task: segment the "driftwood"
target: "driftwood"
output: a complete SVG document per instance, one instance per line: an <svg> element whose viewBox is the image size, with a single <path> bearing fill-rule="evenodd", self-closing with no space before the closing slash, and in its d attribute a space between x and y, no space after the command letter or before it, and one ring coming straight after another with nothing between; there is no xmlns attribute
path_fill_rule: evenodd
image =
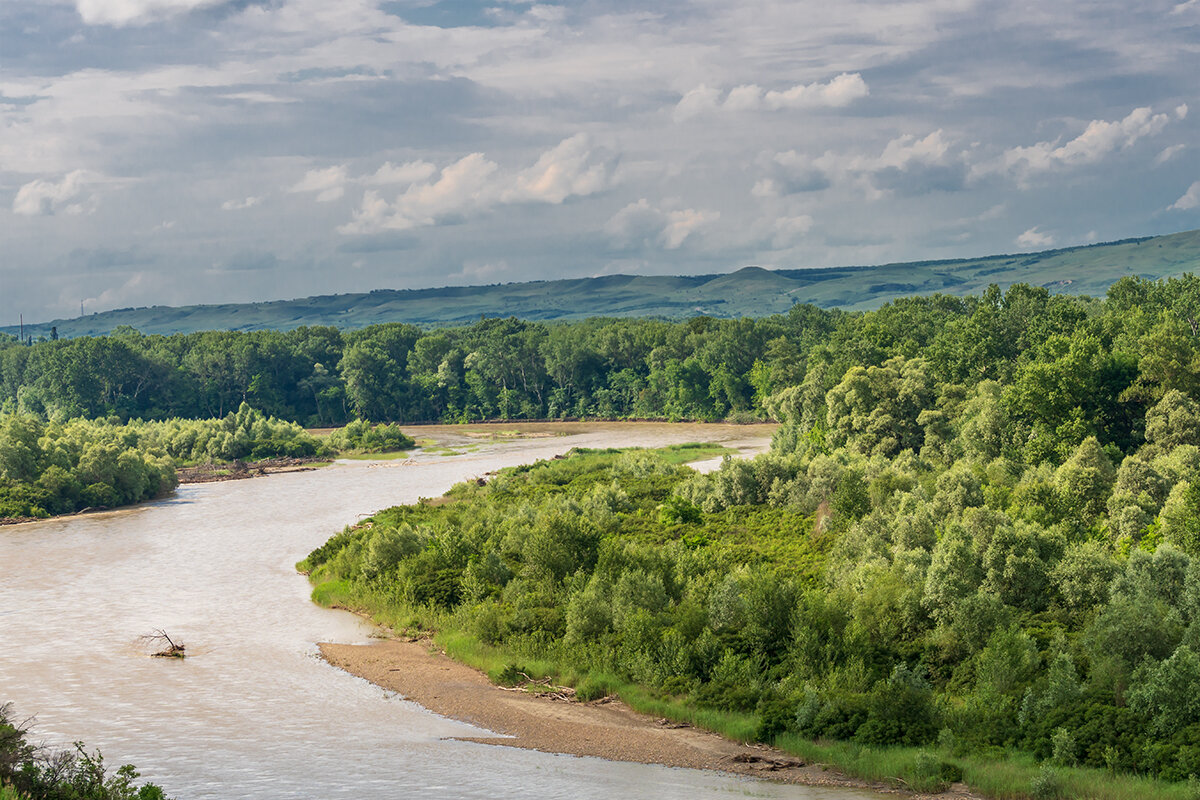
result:
<svg viewBox="0 0 1200 800"><path fill-rule="evenodd" d="M161 629L157 629L153 633L140 636L139 640L148 645L158 646L162 649L152 653L152 657L175 658L186 658L186 648L184 644L173 641L169 635Z"/></svg>

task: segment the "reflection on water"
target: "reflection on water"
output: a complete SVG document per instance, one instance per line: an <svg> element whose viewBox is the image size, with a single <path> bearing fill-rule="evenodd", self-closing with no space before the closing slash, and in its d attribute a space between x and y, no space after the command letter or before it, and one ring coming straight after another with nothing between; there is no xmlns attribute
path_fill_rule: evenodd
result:
<svg viewBox="0 0 1200 800"><path fill-rule="evenodd" d="M77 738L101 747L111 765L131 762L178 798L391 798L422 794L439 798L771 797L844 798L863 795L754 782L696 771L617 763L451 741L443 737L481 734L326 665L316 656L315 641L365 642L371 629L349 613L320 609L308 601L309 586L292 565L343 525L379 508L440 494L455 482L504 466L552 456L575 446L645 446L704 439L763 446L762 431L728 426L608 425L572 436L486 443L465 456L420 456L396 462L341 462L322 470L233 482L183 486L174 498L135 509L0 528L0 701L11 700L18 718L36 713L35 734L62 746ZM149 658L136 638L160 627L184 642L194 657L181 661Z"/></svg>

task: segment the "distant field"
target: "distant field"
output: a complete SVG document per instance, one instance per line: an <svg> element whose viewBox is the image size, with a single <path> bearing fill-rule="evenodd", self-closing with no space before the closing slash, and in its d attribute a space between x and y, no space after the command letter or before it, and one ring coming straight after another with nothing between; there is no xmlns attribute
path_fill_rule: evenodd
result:
<svg viewBox="0 0 1200 800"><path fill-rule="evenodd" d="M722 317L761 316L785 311L796 302L856 310L872 309L898 297L939 292L956 295L976 294L991 284L1027 283L1070 294L1103 295L1109 285L1127 275L1162 278L1200 270L1200 231L1040 252L946 261L913 262L866 267L778 270L746 267L730 274L695 276L608 276L593 278L415 290L385 290L258 303L122 309L24 326L27 335L48 336L52 325L64 337L104 334L123 324L149 334L218 330L289 329L305 325L330 325L349 330L392 320L430 326L465 324L486 316L538 320L633 316L678 319L699 315ZM0 329L16 335L16 325Z"/></svg>

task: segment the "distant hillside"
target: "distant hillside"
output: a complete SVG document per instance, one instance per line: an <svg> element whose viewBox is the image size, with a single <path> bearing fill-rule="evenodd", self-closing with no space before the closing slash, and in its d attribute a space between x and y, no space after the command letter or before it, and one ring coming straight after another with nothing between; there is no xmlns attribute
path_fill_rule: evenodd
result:
<svg viewBox="0 0 1200 800"><path fill-rule="evenodd" d="M942 292L957 295L977 294L991 284L1029 283L1065 293L1103 295L1109 285L1125 275L1159 278L1200 271L1200 230L1168 235L1040 252L957 260L914 262L865 267L771 270L749 266L729 274L697 276L644 276L616 275L593 278L415 290L387 290L257 303L121 309L25 326L27 335L46 336L53 325L62 337L104 334L123 324L147 333L169 333L216 329L289 329L304 325L330 325L350 329L393 320L431 326L469 323L484 315L541 320L615 316L678 318L700 315L722 317L759 316L786 311L795 302L865 311L902 296ZM16 335L18 328L12 326L0 330Z"/></svg>

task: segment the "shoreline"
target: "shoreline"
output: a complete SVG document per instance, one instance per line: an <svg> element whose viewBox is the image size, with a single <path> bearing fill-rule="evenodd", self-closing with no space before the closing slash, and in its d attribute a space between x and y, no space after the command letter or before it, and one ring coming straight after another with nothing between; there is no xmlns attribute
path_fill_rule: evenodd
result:
<svg viewBox="0 0 1200 800"><path fill-rule="evenodd" d="M238 480L289 472L312 471L330 463L339 456L325 456L280 457L253 461L240 461L199 464L192 466L176 468L180 485Z"/></svg>
<svg viewBox="0 0 1200 800"><path fill-rule="evenodd" d="M508 738L486 736L453 738L477 743L680 768L713 770L735 775L824 788L844 788L912 798L979 798L960 784L939 795L921 794L888 784L851 778L831 767L809 763L768 745L740 743L702 729L640 714L614 697L585 703L554 694L544 695L494 685L479 671L454 660L435 648L430 639L411 641L388 639L369 644L317 643L322 657L330 665L396 693L439 715L465 722Z"/></svg>

